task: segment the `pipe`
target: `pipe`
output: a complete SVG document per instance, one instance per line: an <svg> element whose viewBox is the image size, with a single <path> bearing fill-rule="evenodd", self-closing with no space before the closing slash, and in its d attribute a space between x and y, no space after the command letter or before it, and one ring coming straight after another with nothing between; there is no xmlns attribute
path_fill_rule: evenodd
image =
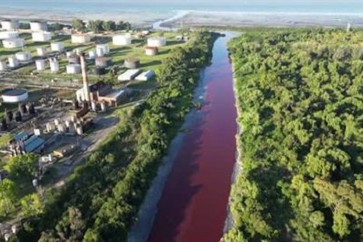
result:
<svg viewBox="0 0 363 242"><path fill-rule="evenodd" d="M82 73L83 82L84 94L85 101L90 102L90 91L88 81L87 73L87 69L85 57L85 53L81 53L80 58Z"/></svg>

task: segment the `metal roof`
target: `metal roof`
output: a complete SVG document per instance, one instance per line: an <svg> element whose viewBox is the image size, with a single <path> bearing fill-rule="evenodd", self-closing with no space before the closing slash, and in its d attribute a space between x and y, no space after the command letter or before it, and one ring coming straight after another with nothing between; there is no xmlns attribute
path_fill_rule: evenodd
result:
<svg viewBox="0 0 363 242"><path fill-rule="evenodd" d="M41 138L39 136L35 136L35 135L26 140L24 144L24 148L27 153L32 152L38 148L42 145L43 145L45 141Z"/></svg>

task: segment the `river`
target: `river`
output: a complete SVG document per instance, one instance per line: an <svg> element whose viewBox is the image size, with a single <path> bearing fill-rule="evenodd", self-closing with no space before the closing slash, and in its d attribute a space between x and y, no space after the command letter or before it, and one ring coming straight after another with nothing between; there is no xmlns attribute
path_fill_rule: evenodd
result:
<svg viewBox="0 0 363 242"><path fill-rule="evenodd" d="M223 38L219 38L214 44L212 64L205 69L200 85L204 88L203 94L204 104L201 110L189 117L192 121L187 133L181 142L180 147L175 157L174 164L167 180L160 200L157 206L157 213L148 240L150 242L218 242L223 234L223 229L227 213L227 207L231 184L231 177L236 159L236 143L235 136L237 131L235 101L233 90L233 77L231 65L228 58L227 43L233 37L230 33Z"/></svg>

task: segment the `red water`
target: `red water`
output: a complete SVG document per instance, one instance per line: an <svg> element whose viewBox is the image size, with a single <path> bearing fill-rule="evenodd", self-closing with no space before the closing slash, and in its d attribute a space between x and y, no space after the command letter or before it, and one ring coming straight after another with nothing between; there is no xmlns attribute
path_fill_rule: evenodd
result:
<svg viewBox="0 0 363 242"><path fill-rule="evenodd" d="M236 121L236 115L231 66L228 59L226 44L229 38L220 38L216 41L213 51L212 65L206 69L203 83L207 88L205 95L205 104L200 112L196 116L191 128L186 136L180 149L158 205L158 211L148 241L153 242L218 242L223 234L223 228L227 213L227 205L231 182L231 177L236 159L235 154L236 149L235 136L237 130Z"/></svg>

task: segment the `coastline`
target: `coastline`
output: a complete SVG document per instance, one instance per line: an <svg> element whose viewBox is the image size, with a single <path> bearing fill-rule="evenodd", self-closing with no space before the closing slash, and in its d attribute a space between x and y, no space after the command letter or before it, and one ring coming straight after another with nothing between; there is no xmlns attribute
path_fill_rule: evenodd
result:
<svg viewBox="0 0 363 242"><path fill-rule="evenodd" d="M162 163L158 169L157 175L155 177L144 199L144 201L140 207L138 214L138 219L131 228L128 235L127 242L146 242L151 231L157 210L157 207L163 192L165 185L173 166L179 151L183 143L187 131L193 124L200 112L194 108L185 117L182 127L180 127L178 134L172 141L169 146L168 153L163 159ZM201 70L200 80L197 87L195 88L193 100L197 102L202 100L199 98L202 96L204 101L205 90L203 80L204 70Z"/></svg>
<svg viewBox="0 0 363 242"><path fill-rule="evenodd" d="M14 8L0 8L0 18L20 19L25 21L37 19L46 20L53 22L69 23L75 18L79 18L87 21L97 19L119 21L127 21L139 28L144 27L153 27L160 30L174 30L179 27L203 27L207 26L222 27L232 26L235 27L346 27L349 22L354 27L363 27L363 13L325 12L270 12L216 11L181 10L165 11L149 11L145 10L135 11L126 11L126 10L107 12L102 12L62 11L52 11L30 10Z"/></svg>

